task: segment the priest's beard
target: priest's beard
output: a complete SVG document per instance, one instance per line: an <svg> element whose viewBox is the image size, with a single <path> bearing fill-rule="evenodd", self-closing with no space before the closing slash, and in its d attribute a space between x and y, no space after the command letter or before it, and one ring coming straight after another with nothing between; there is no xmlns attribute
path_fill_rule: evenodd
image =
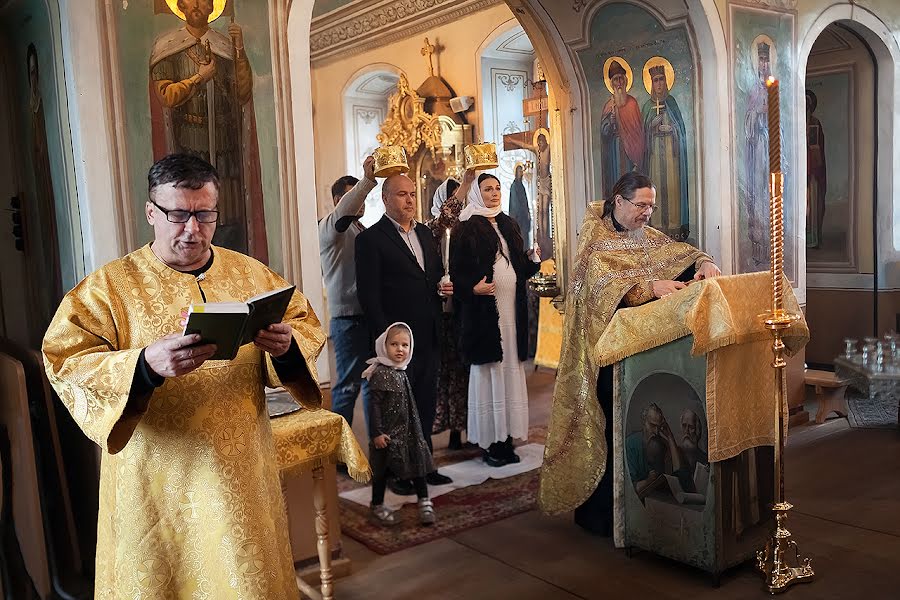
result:
<svg viewBox="0 0 900 600"><path fill-rule="evenodd" d="M636 229L628 230L627 234L629 238L637 242L644 242L647 238L644 226Z"/></svg>

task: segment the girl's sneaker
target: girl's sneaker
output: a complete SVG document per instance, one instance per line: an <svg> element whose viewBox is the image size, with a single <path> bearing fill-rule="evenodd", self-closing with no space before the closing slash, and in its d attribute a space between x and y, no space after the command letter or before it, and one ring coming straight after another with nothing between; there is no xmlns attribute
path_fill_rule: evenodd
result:
<svg viewBox="0 0 900 600"><path fill-rule="evenodd" d="M418 501L418 507L420 523L427 526L433 525L436 521L436 515L432 501L428 498L420 498Z"/></svg>
<svg viewBox="0 0 900 600"><path fill-rule="evenodd" d="M391 527L399 524L400 520L396 512L389 509L383 504L372 505L371 510L371 517L373 521L384 526Z"/></svg>

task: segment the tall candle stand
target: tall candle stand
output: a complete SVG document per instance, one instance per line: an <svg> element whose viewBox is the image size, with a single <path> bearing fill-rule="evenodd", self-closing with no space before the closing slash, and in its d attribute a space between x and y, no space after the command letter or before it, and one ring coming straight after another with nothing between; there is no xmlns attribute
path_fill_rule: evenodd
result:
<svg viewBox="0 0 900 600"><path fill-rule="evenodd" d="M808 558L802 558L797 544L786 527L787 513L793 506L784 499L784 478L783 467L785 398L784 375L785 361L783 337L785 331L802 316L785 311L783 304L783 262L784 240L783 190L784 184L781 168L780 125L778 81L771 77L767 83L770 168L770 248L772 287L772 311L760 316L765 326L772 333L774 359L772 365L775 371L774 416L776 440L774 451L774 471L775 497L772 509L775 517L774 529L764 549L757 551L757 568L765 578L765 586L771 594L782 592L795 583L810 581L815 574Z"/></svg>

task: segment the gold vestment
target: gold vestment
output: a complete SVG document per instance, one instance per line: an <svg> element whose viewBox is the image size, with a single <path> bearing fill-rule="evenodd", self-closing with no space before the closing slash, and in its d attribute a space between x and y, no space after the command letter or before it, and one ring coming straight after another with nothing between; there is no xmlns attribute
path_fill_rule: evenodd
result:
<svg viewBox="0 0 900 600"><path fill-rule="evenodd" d="M242 346L234 361L208 361L192 373L168 379L152 392L146 412L138 414L126 407L141 349L166 335L180 330L180 312L191 304L203 302L201 287L208 302L243 301L257 294L288 285L281 277L248 256L214 246L214 262L201 279L172 269L158 259L148 245L93 272L65 296L45 336L43 350L48 379L82 430L102 448L95 598L147 598L278 599L299 597L288 538L287 522L263 386L284 386L298 402L310 407L321 405L315 363L325 339L317 318L303 295L295 291L283 321L290 324L306 365L289 383L280 381L270 356L251 345Z"/></svg>
<svg viewBox="0 0 900 600"><path fill-rule="evenodd" d="M555 386L538 499L542 511L553 514L574 510L594 492L605 470L607 451L604 433L606 417L601 411L596 392L599 369L595 346L621 303L632 306L653 300L651 279L672 280L689 268L711 260L709 256L686 243L676 242L656 229L646 226L639 232L617 231L610 217L602 218L603 202L592 202L589 206L581 229L570 289L565 300L563 347Z"/></svg>

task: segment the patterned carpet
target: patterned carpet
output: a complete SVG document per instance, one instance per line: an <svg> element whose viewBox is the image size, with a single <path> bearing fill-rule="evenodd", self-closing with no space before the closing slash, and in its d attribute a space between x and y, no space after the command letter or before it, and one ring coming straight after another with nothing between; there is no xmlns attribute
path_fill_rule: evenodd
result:
<svg viewBox="0 0 900 600"><path fill-rule="evenodd" d="M858 428L898 428L898 404L896 396L882 395L874 402L864 395L852 389L847 392L847 402L849 411L848 418L851 427Z"/></svg>
<svg viewBox="0 0 900 600"><path fill-rule="evenodd" d="M428 527L419 526L416 504L407 504L399 512L402 523L390 529L371 522L369 508L339 497L339 507L342 532L380 554L387 554L454 534L531 510L536 507L536 496L538 488L539 470L535 470L503 479L491 479L480 485L455 490L433 499L438 523ZM436 450L434 459L438 467L478 457L481 453L480 449L472 447L453 452L442 449ZM529 433L529 442L545 443L546 427L532 427ZM338 492L360 486L347 478L338 477Z"/></svg>

